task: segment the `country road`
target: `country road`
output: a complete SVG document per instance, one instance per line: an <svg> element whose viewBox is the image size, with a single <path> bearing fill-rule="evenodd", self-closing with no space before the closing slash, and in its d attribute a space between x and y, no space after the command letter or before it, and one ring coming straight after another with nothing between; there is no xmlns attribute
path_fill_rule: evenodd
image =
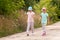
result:
<svg viewBox="0 0 60 40"><path fill-rule="evenodd" d="M26 36L26 32L19 33L12 35L6 37L0 38L0 40L60 40L60 22L56 22L58 23L55 23L51 25L46 26L47 35L45 36L41 36L42 30L42 28L39 28L35 29L35 31L33 35L32 35L30 31L30 36Z"/></svg>

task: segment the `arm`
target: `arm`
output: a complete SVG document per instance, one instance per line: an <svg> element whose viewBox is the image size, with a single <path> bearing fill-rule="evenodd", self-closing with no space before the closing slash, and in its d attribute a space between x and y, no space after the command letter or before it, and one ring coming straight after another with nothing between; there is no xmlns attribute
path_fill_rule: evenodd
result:
<svg viewBox="0 0 60 40"><path fill-rule="evenodd" d="M40 13L39 18L39 25L41 22L42 17Z"/></svg>
<svg viewBox="0 0 60 40"><path fill-rule="evenodd" d="M41 18L42 18L41 14L40 17Z"/></svg>
<svg viewBox="0 0 60 40"><path fill-rule="evenodd" d="M48 15L47 20L48 24L50 24L50 17Z"/></svg>
<svg viewBox="0 0 60 40"><path fill-rule="evenodd" d="M33 11L32 17L34 18L35 17L35 13Z"/></svg>
<svg viewBox="0 0 60 40"><path fill-rule="evenodd" d="M40 19L42 19L42 12L40 15Z"/></svg>

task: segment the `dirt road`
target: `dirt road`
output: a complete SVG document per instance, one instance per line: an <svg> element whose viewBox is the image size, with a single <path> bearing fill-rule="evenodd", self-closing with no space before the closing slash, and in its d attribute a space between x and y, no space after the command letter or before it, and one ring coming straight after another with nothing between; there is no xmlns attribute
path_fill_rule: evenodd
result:
<svg viewBox="0 0 60 40"><path fill-rule="evenodd" d="M32 35L30 31L30 36L26 36L26 32L20 33L19 33L12 35L6 37L0 38L0 40L60 40L60 22L57 22L57 23L50 25L46 26L47 35L45 36L41 36L42 30L42 28L39 28L35 29L35 31L33 35Z"/></svg>

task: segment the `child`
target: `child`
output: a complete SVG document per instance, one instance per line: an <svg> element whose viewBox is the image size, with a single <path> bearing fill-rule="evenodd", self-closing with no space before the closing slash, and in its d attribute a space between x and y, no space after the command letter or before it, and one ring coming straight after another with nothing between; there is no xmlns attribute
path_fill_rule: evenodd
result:
<svg viewBox="0 0 60 40"><path fill-rule="evenodd" d="M27 33L27 36L29 36L29 29L31 28L33 34L34 30L34 14L36 14L32 11L32 7L31 6L28 8L27 17L28 15L27 24L27 31L26 29Z"/></svg>
<svg viewBox="0 0 60 40"><path fill-rule="evenodd" d="M42 13L40 14L41 18L42 29L43 31L42 36L46 35L46 31L45 27L47 24L48 17L48 13L46 13L46 8L44 6L42 9Z"/></svg>

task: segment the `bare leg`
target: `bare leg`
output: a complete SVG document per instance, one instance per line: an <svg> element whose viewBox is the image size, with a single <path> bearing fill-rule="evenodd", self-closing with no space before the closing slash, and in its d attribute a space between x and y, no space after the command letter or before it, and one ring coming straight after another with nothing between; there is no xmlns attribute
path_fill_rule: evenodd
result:
<svg viewBox="0 0 60 40"><path fill-rule="evenodd" d="M42 36L46 35L46 31L45 26L47 25L43 24L42 23L42 28L43 32Z"/></svg>

